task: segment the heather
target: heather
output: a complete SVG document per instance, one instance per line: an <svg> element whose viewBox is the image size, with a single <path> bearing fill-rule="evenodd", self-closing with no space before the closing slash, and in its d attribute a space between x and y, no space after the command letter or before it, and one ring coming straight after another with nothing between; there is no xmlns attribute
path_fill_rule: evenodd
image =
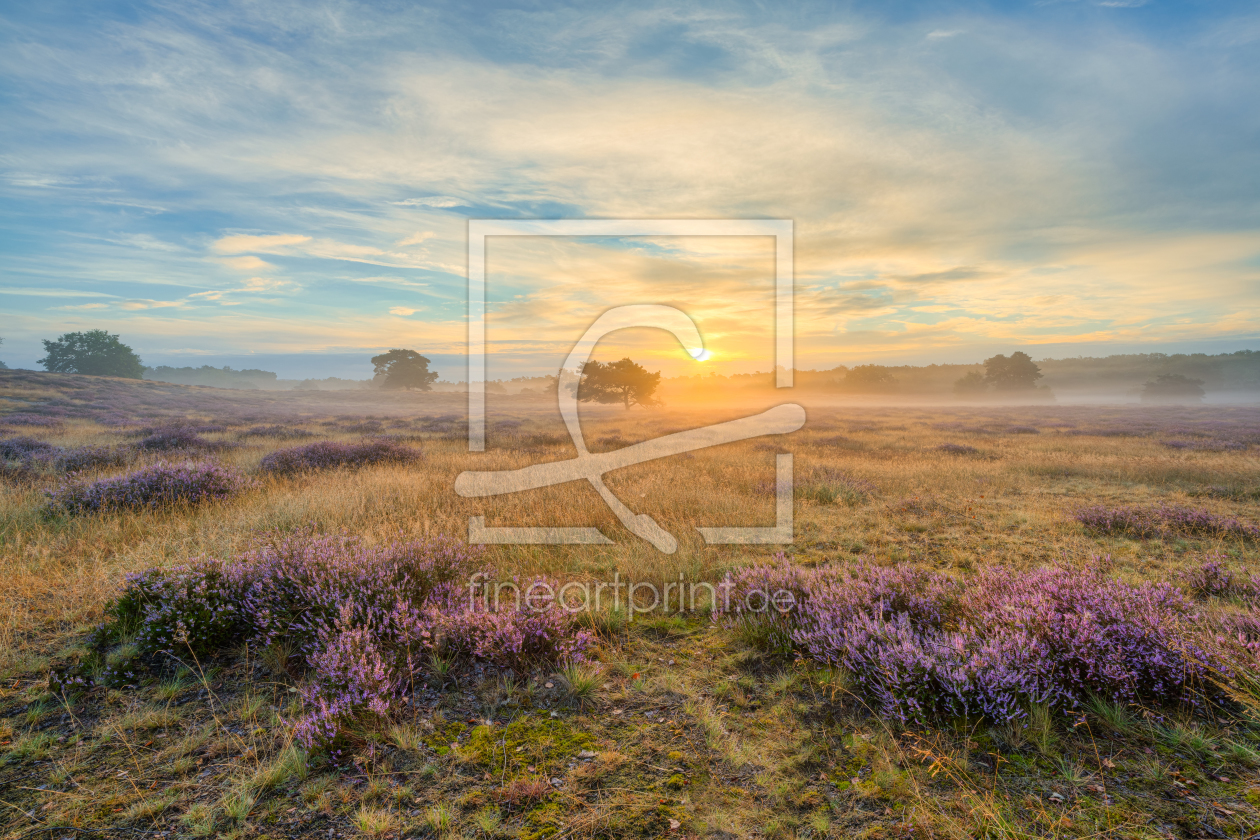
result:
<svg viewBox="0 0 1260 840"><path fill-rule="evenodd" d="M260 466L261 471L279 474L291 474L316 470L387 464L404 464L416 462L423 457L421 451L389 441L375 440L359 443L319 442L278 450L269 454L262 459Z"/></svg>
<svg viewBox="0 0 1260 840"><path fill-rule="evenodd" d="M232 498L250 486L250 481L234 470L208 461L164 462L142 468L121 476L94 480L70 480L57 489L46 492L47 512L77 515L127 509L148 509L169 507L180 504L195 504Z"/></svg>
<svg viewBox="0 0 1260 840"><path fill-rule="evenodd" d="M264 480L236 502L103 516L39 516L53 472L0 488L0 656L0 785L7 791L0 835L18 837L44 825L182 836L591 837L875 837L1247 837L1256 832L1250 789L1260 786L1259 744L1245 690L1260 661L1260 622L1250 593L1260 542L1196 534L1124 541L1083 527L1072 515L1083 506L1185 505L1260 525L1260 472L1251 453L1170 449L1163 440L1260 442L1260 410L1250 407L949 406L814 404L801 389L776 396L808 405L808 425L801 432L667 458L607 475L609 489L680 538L678 552L662 556L622 529L585 482L500 497L461 499L449 486L461 470L506 468L573 456L552 400L487 395L487 452L467 453L466 394L213 391L67 375L0 372L5 410L55 415L62 427L16 427L0 436L40 438L50 446L119 448L142 460L200 458L200 449L144 454L134 443L165 428L188 427L205 440L231 440L223 459L251 472L271 451L324 439L361 442L342 430L363 421L424 440L424 464L323 472L317 481ZM909 584L872 577L868 587L897 610L850 627L854 653L874 658L901 642L901 671L857 672L817 660L767 623L710 621L701 594L699 615L627 614L609 610L578 620L600 639L577 666L530 654L529 633L504 635L488 620L459 636L432 623L444 646L423 652L400 689L390 647L352 616L317 663L286 635L269 644L241 637L235 590L207 575L191 580L179 612L205 649L140 654L137 624L97 647L88 631L129 574L214 557L223 569L262 549L257 534L313 522L321 534L358 533L368 546L387 546L398 533L467 535L472 515L492 526L598 526L611 545L490 546L471 564L506 579L550 575L562 580L720 580L727 570L768 562L776 547L705 545L692 526L774 524L774 455L792 452L798 488L864 481L876 488L831 504L797 498L789 556L800 572L859 564L916 572ZM950 709L1019 702L1032 665L1073 652L1039 647L1015 634L966 633L976 653L950 676L929 643L956 632L970 583L991 568L1025 574L1038 565L1112 552L1108 573L1131 587L1170 582L1191 613L1187 639L1233 670L1228 701L1192 683L1168 701L1112 701L1093 693L1071 708L1049 698L1009 721ZM752 406L687 407L679 401L653 411L583 410L586 440L639 441L753 412ZM886 714L868 684L878 676L926 709L923 723ZM507 668L491 657L506 637L532 663ZM311 439L241 434L254 427L315 430ZM306 721L329 748L306 753L297 728ZM934 450L949 441L981 448L969 457ZM1120 436L1068 435L1066 430L1118 429L1141 432ZM49 671L80 676L88 685L49 683Z"/></svg>
<svg viewBox="0 0 1260 840"><path fill-rule="evenodd" d="M195 429L186 427L176 427L165 429L153 430L136 443L136 447L142 450L152 452L166 452L184 449L210 449L222 446L216 442L209 441L201 437Z"/></svg>
<svg viewBox="0 0 1260 840"><path fill-rule="evenodd" d="M346 534L323 535L308 531L271 537L255 548L227 560L201 558L184 565L129 576L123 593L110 610L118 629L131 633L141 654L204 657L228 652L246 643L258 649L284 650L299 658L308 678L301 692L305 707L294 731L308 748L336 743L346 726L365 715L386 719L442 657L464 657L523 672L538 666L581 660L592 638L578 627L574 616L552 603L529 609L512 601L492 610L487 600L471 594L466 581L487 579L478 551L456 541L400 539L376 546Z"/></svg>
<svg viewBox="0 0 1260 840"><path fill-rule="evenodd" d="M1089 698L1159 707L1198 702L1215 694L1214 681L1229 670L1200 628L1199 616L1178 588L1162 583L1131 585L1113 579L1098 568L987 569L964 582L902 564L885 567L866 562L803 569L780 558L777 563L743 570L733 578L730 598L721 614L776 650L792 649L816 662L846 669L881 714L903 722L925 723L959 715L1007 721L1023 717L1031 707L1042 704L1065 710L1079 709ZM768 605L765 593L791 593L791 598Z"/></svg>
<svg viewBox="0 0 1260 840"><path fill-rule="evenodd" d="M0 440L0 462L10 462L9 470L32 476L46 472L68 473L122 466L130 461L132 453L128 447L118 446L88 445L73 447L63 447L26 437L17 437Z"/></svg>
<svg viewBox="0 0 1260 840"><path fill-rule="evenodd" d="M312 437L313 433L303 429L280 425L279 424L253 426L238 433L241 438L259 438L294 439Z"/></svg>
<svg viewBox="0 0 1260 840"><path fill-rule="evenodd" d="M1160 504L1147 506L1129 506L1109 507L1100 505L1088 506L1077 510L1073 518L1095 533L1143 538L1170 536L1201 536L1246 539L1260 538L1260 528L1232 517L1218 515L1206 510L1171 504Z"/></svg>

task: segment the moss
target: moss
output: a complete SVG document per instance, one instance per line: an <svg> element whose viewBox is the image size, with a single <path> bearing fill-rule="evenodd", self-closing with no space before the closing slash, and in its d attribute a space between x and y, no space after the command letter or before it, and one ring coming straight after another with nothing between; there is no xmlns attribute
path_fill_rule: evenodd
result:
<svg viewBox="0 0 1260 840"><path fill-rule="evenodd" d="M686 786L687 781L682 774L674 774L666 780L666 786L672 789L677 790L681 789Z"/></svg>
<svg viewBox="0 0 1260 840"><path fill-rule="evenodd" d="M520 836L521 840L540 840L553 836L563 828L564 809L557 802L548 802L533 809L527 814Z"/></svg>
<svg viewBox="0 0 1260 840"><path fill-rule="evenodd" d="M467 746L462 751L464 757L478 764L494 767L511 778L546 774L583 750L594 746L594 739L588 734L576 729L562 720L536 716L525 716L503 727L481 725L473 729Z"/></svg>
<svg viewBox="0 0 1260 840"><path fill-rule="evenodd" d="M885 801L895 802L907 799L910 795L910 780L908 774L901 771L888 770L875 772L869 780L860 786L863 793Z"/></svg>
<svg viewBox="0 0 1260 840"><path fill-rule="evenodd" d="M458 739L469 729L466 724L457 721L451 722L439 722L435 723L434 730L423 737L421 741L438 755L447 755L451 750L451 745L457 743Z"/></svg>

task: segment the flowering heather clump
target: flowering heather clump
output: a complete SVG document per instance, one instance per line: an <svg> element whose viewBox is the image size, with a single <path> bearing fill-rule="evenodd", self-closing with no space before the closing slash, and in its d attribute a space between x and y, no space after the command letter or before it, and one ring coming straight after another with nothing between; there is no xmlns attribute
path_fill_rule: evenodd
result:
<svg viewBox="0 0 1260 840"><path fill-rule="evenodd" d="M17 462L12 468L20 467L26 473L46 472L50 471L66 473L98 468L124 465L129 460L129 453L126 449L100 446L61 447L27 437L17 437L0 441L0 460Z"/></svg>
<svg viewBox="0 0 1260 840"><path fill-rule="evenodd" d="M138 509L162 507L182 503L190 504L229 498L239 493L249 485L249 481L239 473L211 462L187 462L183 463L159 463L119 477L69 483L54 491L48 491L48 510L53 513L84 514L126 508Z"/></svg>
<svg viewBox="0 0 1260 840"><path fill-rule="evenodd" d="M1009 434L1039 434L1040 430L1035 427L1023 425L1009 426L1005 431Z"/></svg>
<svg viewBox="0 0 1260 840"><path fill-rule="evenodd" d="M0 458L18 461L23 461L37 456L56 452L60 447L25 436L0 440Z"/></svg>
<svg viewBox="0 0 1260 840"><path fill-rule="evenodd" d="M367 420L359 422L344 425L341 430L348 433L369 434L382 431L383 427L381 422L376 420Z"/></svg>
<svg viewBox="0 0 1260 840"><path fill-rule="evenodd" d="M943 443L934 448L938 451L950 454L969 455L978 454L979 450L969 445L953 443Z"/></svg>
<svg viewBox="0 0 1260 840"><path fill-rule="evenodd" d="M774 648L792 647L815 661L847 668L884 713L904 722L942 715L977 714L1001 721L1021 717L1030 703L1049 703L1062 708L1074 708L1092 694L1117 702L1166 703L1193 689L1211 690L1209 677L1226 669L1195 636L1197 617L1178 590L1166 584L1132 586L1093 572L1054 568L1027 572L993 569L964 584L905 565L801 568L782 563L743 571L731 580L731 594L718 613L761 634ZM791 593L770 605L766 593Z"/></svg>
<svg viewBox="0 0 1260 840"><path fill-rule="evenodd" d="M351 536L302 533L271 537L252 550L228 561L198 560L176 569L151 571L129 577L126 590L111 611L123 629L136 630L136 643L143 654L191 650L199 655L216 653L247 642L257 646L281 643L301 653L312 677L302 694L308 713L297 723L297 736L307 747L331 744L347 722L362 714L387 715L435 654L462 654L516 669L581 658L593 639L577 627L575 617L553 603L538 610L490 609L482 600L473 600L463 582L475 569L478 551L454 540L403 540L372 547Z"/></svg>
<svg viewBox="0 0 1260 840"><path fill-rule="evenodd" d="M1173 505L1158 505L1146 507L1127 507L1109 508L1102 506L1085 507L1075 513L1075 519L1091 530L1106 534L1119 534L1142 538L1166 535L1196 535L1253 539L1260 538L1260 528L1229 517L1222 517L1205 510Z"/></svg>
<svg viewBox="0 0 1260 840"><path fill-rule="evenodd" d="M1165 447L1182 450L1219 452L1224 451L1238 451L1248 449L1247 444L1235 441L1221 440L1169 440L1162 442Z"/></svg>
<svg viewBox="0 0 1260 840"><path fill-rule="evenodd" d="M15 413L0 417L0 422L10 426L20 426L50 428L56 428L62 426L62 421L54 417L25 413Z"/></svg>
<svg viewBox="0 0 1260 840"><path fill-rule="evenodd" d="M213 448L217 445L202 438L189 427L174 427L156 431L146 436L136 444L139 449L156 452L162 452L183 449L200 449Z"/></svg>
<svg viewBox="0 0 1260 840"><path fill-rule="evenodd" d="M322 469L363 466L387 463L412 463L424 457L420 451L388 441L374 441L351 444L324 441L275 451L263 458L259 467L264 471L280 474L289 474Z"/></svg>
<svg viewBox="0 0 1260 840"><path fill-rule="evenodd" d="M89 446L71 447L60 450L51 461L57 471L68 473L126 465L130 461L131 453L125 448L87 445Z"/></svg>
<svg viewBox="0 0 1260 840"><path fill-rule="evenodd" d="M239 433L240 437L260 437L280 439L294 439L311 437L315 434L307 430L278 425L261 426L254 426Z"/></svg>
<svg viewBox="0 0 1260 840"><path fill-rule="evenodd" d="M1252 577L1244 578L1236 575L1223 565L1223 555L1213 555L1197 567L1181 575L1182 586L1194 597L1202 599L1213 597L1238 597L1251 601L1260 600L1260 578Z"/></svg>

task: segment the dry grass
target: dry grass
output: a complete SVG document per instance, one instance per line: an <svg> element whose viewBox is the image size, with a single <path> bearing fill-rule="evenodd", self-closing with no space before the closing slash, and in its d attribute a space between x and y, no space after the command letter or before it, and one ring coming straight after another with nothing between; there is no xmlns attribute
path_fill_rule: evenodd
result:
<svg viewBox="0 0 1260 840"><path fill-rule="evenodd" d="M587 580L619 574L642 581L715 580L728 569L769 555L767 548L703 545L695 525L772 525L774 452L794 452L798 486L843 483L860 491L797 498L794 558L803 564L866 555L966 573L991 562L1023 566L1110 553L1115 573L1131 579L1166 579L1209 552L1228 551L1239 565L1255 563L1257 545L1209 539L1146 541L1090 536L1069 515L1083 504L1181 503L1260 523L1260 503L1245 491L1260 480L1260 461L1251 453L1171 450L1154 437L1078 437L1050 424L1124 424L1144 409L1037 408L947 409L811 404L806 429L785 438L751 441L622 470L606 477L614 493L679 537L679 552L666 556L624 531L590 486L580 483L492 499L461 499L451 486L464 469L499 469L572 456L559 420L544 400L491 399L491 420L518 419L515 431L489 429L490 452L475 455L447 434L404 429L427 454L424 463L266 479L239 500L196 509L51 520L41 516L39 488L0 484L0 663L16 682L0 685L2 769L56 779L65 793L22 793L49 818L90 812L97 825L179 823L193 836L246 836L300 817L313 832L548 836L548 820L560 820L569 836L699 836L720 831L769 837L1196 836L1204 819L1231 835L1260 823L1245 793L1260 762L1253 741L1178 721L1149 722L1136 710L1091 706L1088 727L1073 730L1038 708L1021 725L912 734L886 729L847 690L846 674L764 657L707 621L594 619L601 639L599 680L576 671L547 691L540 679L468 681L434 701L449 722L556 712L596 739L595 755L558 761L566 785L524 811L500 806L500 792L513 782L503 766L471 767L434 734L430 709L364 737L388 750L353 757L372 772L330 770L312 777L276 712L292 700L283 652L267 652L264 669L238 662L222 673L193 672L127 694L100 691L82 708L40 696L40 662L66 655L129 571L242 549L262 531L314 523L383 540L399 533L465 535L469 515L484 515L488 525L597 525L615 546L504 546L487 549L488 564L502 575L544 573ZM322 424L328 416L359 413L402 419L463 412L456 395L352 394L226 395L231 405L307 413L301 421L278 419L334 440L360 439ZM587 438L635 441L751 413L759 407L711 406L651 411L583 407ZM238 444L216 456L249 472L283 441L239 437L231 430L204 437ZM119 443L117 431L73 420L40 438L64 445ZM1170 410L1185 424L1260 415L1260 410ZM1042 434L986 434L937 428L944 421L966 426L1040 425ZM1229 815L1189 802L1181 790L1213 784ZM56 396L27 383L0 393L11 401ZM957 455L935 449L947 441L975 446L977 455Z"/></svg>
<svg viewBox="0 0 1260 840"><path fill-rule="evenodd" d="M423 435L424 464L310 474L290 479L262 478L261 487L238 500L197 509L47 520L41 517L39 489L0 485L0 562L7 584L0 593L0 662L22 655L24 638L94 620L124 573L200 555L239 551L261 531L315 522L381 539L397 534L464 534L469 515L485 515L487 524L596 525L617 543L608 547L503 546L490 549L490 564L503 575L543 573L588 579L618 571L642 580L707 579L765 552L736 546L706 546L693 528L698 525L768 525L773 523L773 497L763 488L773 475L773 450L794 452L798 486L838 474L874 486L859 499L826 504L797 500L795 554L805 559L862 553L966 569L984 561L1034 565L1057 557L1113 553L1122 573L1160 573L1175 565L1186 544L1098 540L1084 533L1068 514L1086 503L1183 502L1256 521L1260 508L1255 499L1232 500L1193 496L1211 487L1253 487L1260 463L1250 452L1170 451L1155 437L1086 437L1062 433L971 435L932 428L941 419L957 420L960 414L921 409L846 408L817 405L804 431L778 439L750 441L620 470L606 477L609 487L637 511L650 515L680 539L679 552L666 556L624 531L590 486L580 482L503 497L464 500L452 492L453 479L461 470L510 468L571 455L570 444L510 448L522 435L496 443L492 424L489 453L469 454L463 441ZM586 435L592 442L613 434L630 442L747 413L730 407L647 412L598 407L587 410ZM511 416L524 421L523 432L564 437L556 416L542 404L507 401L491 408L491 417ZM216 456L247 471L282 443L257 438L240 441L227 432L204 436L240 444ZM1087 426L1100 409L1005 409L997 425L1067 418ZM117 433L85 422L72 422L44 439L66 445L118 442ZM455 396L400 395L393 412L411 416L459 410ZM959 440L978 446L979 457L936 452L938 443ZM1229 549L1251 557L1251 546L1197 542L1195 549ZM965 425L984 423L984 413L963 413ZM1201 419L1213 419L1220 411L1199 409ZM328 438L350 440L359 436L333 433ZM313 420L304 426L325 433Z"/></svg>

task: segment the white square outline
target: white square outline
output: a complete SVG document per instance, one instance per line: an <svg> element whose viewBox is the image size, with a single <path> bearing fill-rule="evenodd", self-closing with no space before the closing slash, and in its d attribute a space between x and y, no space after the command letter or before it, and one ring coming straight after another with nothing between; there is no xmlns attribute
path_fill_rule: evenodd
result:
<svg viewBox="0 0 1260 840"><path fill-rule="evenodd" d="M775 363L777 388L792 387L794 362L793 259L794 222L790 220L584 220L571 219L549 220L503 220L469 219L468 224L467 278L468 326L468 452L483 452L485 448L485 295L486 285L485 270L486 236L773 236L775 241Z"/></svg>

